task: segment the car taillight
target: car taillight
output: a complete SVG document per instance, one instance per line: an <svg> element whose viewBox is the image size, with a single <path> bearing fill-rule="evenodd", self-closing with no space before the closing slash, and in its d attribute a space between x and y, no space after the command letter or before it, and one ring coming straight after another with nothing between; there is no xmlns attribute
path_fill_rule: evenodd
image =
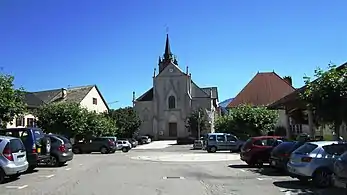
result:
<svg viewBox="0 0 347 195"><path fill-rule="evenodd" d="M13 161L14 160L13 157L11 150L9 147L8 143L7 145L4 149L3 151L3 155L10 161Z"/></svg>
<svg viewBox="0 0 347 195"><path fill-rule="evenodd" d="M34 143L32 147L32 153L37 153L36 144Z"/></svg>
<svg viewBox="0 0 347 195"><path fill-rule="evenodd" d="M312 157L302 157L301 160L303 162L310 162L312 159Z"/></svg>
<svg viewBox="0 0 347 195"><path fill-rule="evenodd" d="M59 146L58 149L60 152L65 152L66 150L65 144L64 146L63 144Z"/></svg>
<svg viewBox="0 0 347 195"><path fill-rule="evenodd" d="M285 157L289 157L291 155L287 153L283 153L282 156Z"/></svg>

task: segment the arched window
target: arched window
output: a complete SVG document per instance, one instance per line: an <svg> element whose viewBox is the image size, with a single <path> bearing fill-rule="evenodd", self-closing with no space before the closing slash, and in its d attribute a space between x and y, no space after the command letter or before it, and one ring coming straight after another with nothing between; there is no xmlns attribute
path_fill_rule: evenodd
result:
<svg viewBox="0 0 347 195"><path fill-rule="evenodd" d="M171 109L175 108L175 97L174 96L170 96L168 99L168 103L169 109Z"/></svg>

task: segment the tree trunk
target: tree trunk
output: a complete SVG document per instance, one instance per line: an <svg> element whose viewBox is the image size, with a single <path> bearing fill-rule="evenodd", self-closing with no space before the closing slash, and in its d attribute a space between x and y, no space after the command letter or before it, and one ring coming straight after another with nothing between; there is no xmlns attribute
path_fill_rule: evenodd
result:
<svg viewBox="0 0 347 195"><path fill-rule="evenodd" d="M335 136L335 140L338 140L340 136L340 127L342 123L343 122L338 121L334 123L334 128Z"/></svg>

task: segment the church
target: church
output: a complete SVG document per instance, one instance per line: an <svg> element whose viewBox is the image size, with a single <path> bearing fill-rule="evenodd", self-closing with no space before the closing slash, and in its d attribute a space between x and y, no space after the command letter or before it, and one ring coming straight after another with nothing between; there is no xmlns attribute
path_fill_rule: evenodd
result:
<svg viewBox="0 0 347 195"><path fill-rule="evenodd" d="M158 73L154 68L153 81L153 87L137 98L135 98L135 92L133 95L133 100L134 108L142 121L139 131L139 135L147 135L151 136L156 140L172 139L181 138L192 136L190 129L187 125L187 119L191 114L194 111L200 108L204 110L209 122L208 132L201 132L201 135L210 132L214 132L214 121L215 117L218 113L218 92L217 87L207 87L201 88L192 80L192 76L187 65L185 73L179 66L177 60L171 51L170 47L169 36L167 35L164 55L159 57L158 66Z"/></svg>

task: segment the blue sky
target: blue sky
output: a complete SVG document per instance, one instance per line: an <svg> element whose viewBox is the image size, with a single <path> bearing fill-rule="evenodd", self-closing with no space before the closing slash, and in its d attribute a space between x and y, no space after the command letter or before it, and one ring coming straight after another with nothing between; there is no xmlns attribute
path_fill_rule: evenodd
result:
<svg viewBox="0 0 347 195"><path fill-rule="evenodd" d="M346 9L347 1L343 0L326 1L322 0L293 0L289 1L267 0L232 0L204 1L190 0L104 0L100 1L76 0L49 1L45 0L24 1L20 0L0 0L0 65L4 72L15 76L15 84L31 91L91 84L97 84L108 102L120 101L110 107L117 107L131 105L132 91L138 96L151 87L153 70L157 65L158 56L163 54L167 25L169 30L172 51L178 58L180 67L184 70L188 64L194 81L201 86L219 86L220 101L236 95L258 71L274 71L283 76L292 76L295 87L301 87L304 74L311 75L317 66L325 68L330 61L339 65L347 60Z"/></svg>

